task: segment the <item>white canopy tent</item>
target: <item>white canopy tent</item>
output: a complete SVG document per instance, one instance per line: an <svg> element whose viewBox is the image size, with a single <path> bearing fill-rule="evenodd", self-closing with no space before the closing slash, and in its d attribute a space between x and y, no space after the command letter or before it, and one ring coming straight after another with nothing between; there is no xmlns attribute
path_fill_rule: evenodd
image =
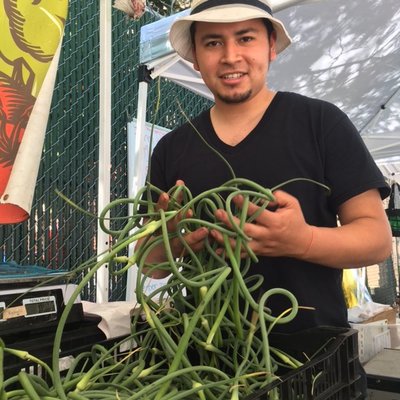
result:
<svg viewBox="0 0 400 400"><path fill-rule="evenodd" d="M337 105L348 115L359 130L368 148L386 176L395 175L400 182L400 0L274 0L271 4L275 15L284 22L293 39L293 44L278 56L277 60L272 63L268 78L269 87L275 90L292 91L327 100ZM192 65L179 57L173 50L168 40L169 27L175 19L188 13L185 11L141 27L140 62L147 69L150 78L164 77L202 96L212 99L211 95L198 73L192 69ZM144 143L148 80L143 79L139 86L139 92L133 172L130 182L132 194L144 183L143 157L148 157L143 150Z"/></svg>
<svg viewBox="0 0 400 400"><path fill-rule="evenodd" d="M281 54L273 64L269 76L269 85L272 89L294 91L333 102L346 112L358 128L376 161L400 155L400 4L398 0L322 0L318 1L274 0L272 4L276 16L283 20L294 40L293 44ZM181 59L172 49L168 40L169 28L174 19L188 12L186 11L141 27L140 59L150 72L151 79L160 76L171 80L205 97L211 98L211 95L197 72L193 70L192 65ZM146 99L139 99L138 119L145 109ZM139 121L138 129L143 128L144 121Z"/></svg>

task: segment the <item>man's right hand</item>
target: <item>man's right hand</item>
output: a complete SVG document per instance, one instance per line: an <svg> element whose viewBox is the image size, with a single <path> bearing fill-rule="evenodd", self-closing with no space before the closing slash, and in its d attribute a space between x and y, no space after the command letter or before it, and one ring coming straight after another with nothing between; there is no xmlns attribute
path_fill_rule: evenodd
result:
<svg viewBox="0 0 400 400"><path fill-rule="evenodd" d="M204 246L204 241L209 234L209 230L203 226L191 232L186 233L183 237L186 242L194 252L199 252ZM160 245L153 250L148 256L145 263L151 264L155 264L163 262L167 259L164 246ZM167 228L170 233L176 232L178 223L183 218L190 218L192 215L192 210L189 209L183 216L179 212L174 219L170 219L167 223ZM177 236L170 241L170 245L172 253L175 258L181 257L185 254L183 245ZM162 193L159 198L156 206L157 210L161 210L168 211L171 200L170 196L166 193ZM169 274L168 271L162 270L155 270L152 274L153 278L159 279L163 278ZM181 204L183 195L180 191L178 195L174 201ZM139 240L136 246L137 250L146 239L144 238ZM177 186L183 186L184 182L179 179L176 183Z"/></svg>

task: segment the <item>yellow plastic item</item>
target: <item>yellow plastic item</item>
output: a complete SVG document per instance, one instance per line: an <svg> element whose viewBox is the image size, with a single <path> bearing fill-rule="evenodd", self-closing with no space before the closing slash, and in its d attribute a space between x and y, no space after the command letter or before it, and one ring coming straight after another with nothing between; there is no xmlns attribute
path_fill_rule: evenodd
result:
<svg viewBox="0 0 400 400"><path fill-rule="evenodd" d="M347 308L351 308L356 306L358 305L357 292L357 280L355 274L354 274L352 269L344 269L343 272L343 278L342 285L345 297Z"/></svg>

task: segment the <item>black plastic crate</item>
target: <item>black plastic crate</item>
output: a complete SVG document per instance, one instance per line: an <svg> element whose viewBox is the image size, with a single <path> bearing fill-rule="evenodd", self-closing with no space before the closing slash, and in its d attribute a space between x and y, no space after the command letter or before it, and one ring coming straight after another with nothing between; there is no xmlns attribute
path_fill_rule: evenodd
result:
<svg viewBox="0 0 400 400"><path fill-rule="evenodd" d="M270 345L286 352L304 362L303 366L294 370L277 372L280 378L243 400L266 400L277 399L271 395L272 389L277 389L279 396L279 400L351 400L362 399L360 388L358 365L358 342L357 331L353 329L331 328L320 327L294 334L269 334ZM68 331L60 357L75 356L83 351L90 350L91 346L96 343L101 344L108 348L112 347L123 338L116 338L111 340L89 335L79 326L78 345L76 340L70 340L72 335ZM45 371L34 363L19 360L14 357L6 357L4 372L6 378L16 375L21 369L46 379ZM21 342L15 343L13 347L29 351L46 362L50 362L53 339L40 337L40 347L35 340L27 340L21 348ZM313 359L307 362L308 357Z"/></svg>
<svg viewBox="0 0 400 400"><path fill-rule="evenodd" d="M105 335L97 326L101 319L98 317L93 318L87 318L79 322L74 322L67 325L62 336L61 347L59 350L60 358L61 359L71 356L75 356L84 351L89 351L93 345L98 343L102 344L107 342ZM55 335L55 328L51 326L47 330L43 328L33 332L20 333L13 335L5 335L1 337L5 343L6 347L26 351L46 363L51 364L53 346ZM22 370L31 374L37 375L47 380L46 371L39 365L32 361L25 361L16 356L6 353L4 357L3 374L6 379L17 375Z"/></svg>
<svg viewBox="0 0 400 400"><path fill-rule="evenodd" d="M351 400L362 399L361 388L361 377L359 371L358 348L358 340L357 331L352 329L325 327L319 327L293 334L270 334L270 344L304 362L303 366L289 372L285 371L279 371L280 379L276 379L261 390L246 398L245 400L265 400L276 399L276 393L280 400Z"/></svg>

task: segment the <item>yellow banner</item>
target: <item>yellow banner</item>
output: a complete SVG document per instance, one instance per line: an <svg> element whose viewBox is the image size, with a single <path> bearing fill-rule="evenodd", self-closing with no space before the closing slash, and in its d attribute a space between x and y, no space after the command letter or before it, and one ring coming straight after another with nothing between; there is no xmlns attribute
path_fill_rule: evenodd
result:
<svg viewBox="0 0 400 400"><path fill-rule="evenodd" d="M0 223L4 224L21 222L29 217L43 145L62 40L68 8L68 0L0 0L0 197Z"/></svg>

